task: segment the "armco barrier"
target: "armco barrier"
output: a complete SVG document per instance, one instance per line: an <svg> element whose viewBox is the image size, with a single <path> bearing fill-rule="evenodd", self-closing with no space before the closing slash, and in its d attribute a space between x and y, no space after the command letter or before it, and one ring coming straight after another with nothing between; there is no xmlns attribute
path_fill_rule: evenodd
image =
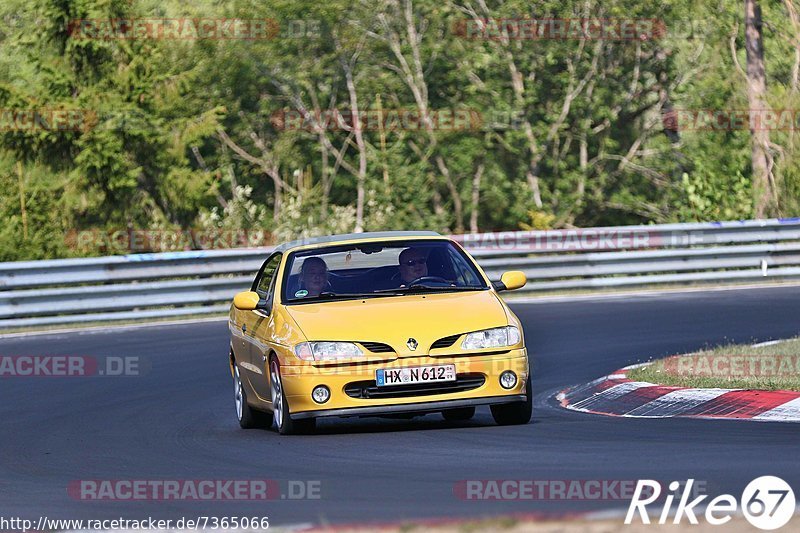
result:
<svg viewBox="0 0 800 533"><path fill-rule="evenodd" d="M530 280L521 293L597 289L648 285L772 281L800 278L800 218L753 221L633 226L525 232L504 232L453 236L477 259L491 279L498 279L505 270L523 270ZM96 258L0 263L0 329L143 318L163 318L224 312L234 293L247 287L271 249L267 248L141 254Z"/></svg>

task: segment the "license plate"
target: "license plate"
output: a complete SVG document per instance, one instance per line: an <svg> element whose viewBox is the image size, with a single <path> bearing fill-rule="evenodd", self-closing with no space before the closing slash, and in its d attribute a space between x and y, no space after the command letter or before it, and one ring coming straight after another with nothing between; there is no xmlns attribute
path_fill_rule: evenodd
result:
<svg viewBox="0 0 800 533"><path fill-rule="evenodd" d="M451 364L449 365L426 366L405 368L379 369L376 372L376 380L377 386L405 385L435 382L447 382L456 380L456 374L455 365Z"/></svg>

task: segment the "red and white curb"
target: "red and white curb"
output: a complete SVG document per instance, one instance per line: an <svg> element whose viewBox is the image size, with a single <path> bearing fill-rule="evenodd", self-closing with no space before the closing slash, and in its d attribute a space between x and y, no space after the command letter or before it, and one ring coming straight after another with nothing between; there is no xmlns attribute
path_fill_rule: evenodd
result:
<svg viewBox="0 0 800 533"><path fill-rule="evenodd" d="M586 384L562 391L556 397L563 407L579 412L636 418L666 418L675 417L717 419L746 419L758 421L800 422L800 392L788 391L767 391L732 389L704 389L657 385L649 382L633 381L627 377L627 371L644 365L632 365Z"/></svg>

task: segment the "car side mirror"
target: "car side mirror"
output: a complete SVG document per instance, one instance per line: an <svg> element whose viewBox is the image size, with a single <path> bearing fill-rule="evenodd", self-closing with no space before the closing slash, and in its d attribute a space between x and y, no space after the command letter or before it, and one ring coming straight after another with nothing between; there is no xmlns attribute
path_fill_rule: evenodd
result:
<svg viewBox="0 0 800 533"><path fill-rule="evenodd" d="M268 310L268 306L266 301L261 299L257 292L251 291L244 291L235 295L233 304L237 309L246 311L260 309Z"/></svg>
<svg viewBox="0 0 800 533"><path fill-rule="evenodd" d="M521 288L526 285L527 279L524 273L520 271L508 271L501 276L501 280L492 283L496 291L513 290Z"/></svg>

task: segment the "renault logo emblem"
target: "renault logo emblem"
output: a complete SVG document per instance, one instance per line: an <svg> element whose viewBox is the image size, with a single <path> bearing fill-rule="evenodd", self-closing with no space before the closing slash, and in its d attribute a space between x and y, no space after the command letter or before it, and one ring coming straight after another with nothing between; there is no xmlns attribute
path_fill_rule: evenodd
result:
<svg viewBox="0 0 800 533"><path fill-rule="evenodd" d="M409 338L407 342L408 347L411 351L415 351L416 350L418 346L418 342L413 338Z"/></svg>

